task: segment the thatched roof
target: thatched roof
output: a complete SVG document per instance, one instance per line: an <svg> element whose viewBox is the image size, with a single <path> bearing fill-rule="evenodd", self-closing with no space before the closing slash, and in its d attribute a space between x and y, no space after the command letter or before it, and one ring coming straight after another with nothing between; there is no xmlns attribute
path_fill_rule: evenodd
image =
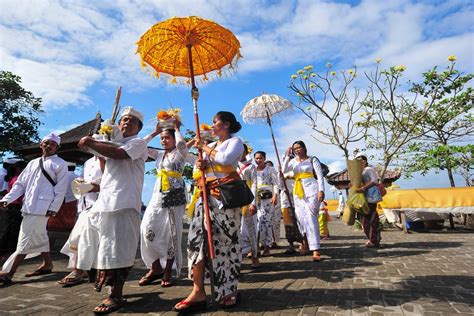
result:
<svg viewBox="0 0 474 316"><path fill-rule="evenodd" d="M349 188L350 181L349 176L347 169L344 169L343 171L330 174L326 176L327 182L332 185L339 189L345 189ZM394 182L400 178L401 174L401 170L397 169L395 170L386 170L383 182L385 186L390 186ZM377 166L375 169L380 179L381 168Z"/></svg>
<svg viewBox="0 0 474 316"><path fill-rule="evenodd" d="M57 152L58 156L65 160L65 161L74 162L80 165L93 156L91 153L79 149L77 145L80 139L85 136L90 135L98 131L100 124L102 121L101 116L99 111L94 119L80 125L59 135L61 138L61 146ZM28 161L41 156L41 152L38 143L33 143L13 148L12 151L19 155ZM157 148L148 146L149 156L148 161L152 161L152 152L160 149Z"/></svg>
<svg viewBox="0 0 474 316"><path fill-rule="evenodd" d="M85 136L90 135L97 131L99 129L102 119L99 111L94 119L80 125L59 135L61 138L61 145L57 153L59 157L67 161L74 162L78 164L82 164L93 155L78 148L77 145L80 139ZM26 160L30 160L41 156L41 152L38 143L33 143L13 148L12 151L21 156Z"/></svg>

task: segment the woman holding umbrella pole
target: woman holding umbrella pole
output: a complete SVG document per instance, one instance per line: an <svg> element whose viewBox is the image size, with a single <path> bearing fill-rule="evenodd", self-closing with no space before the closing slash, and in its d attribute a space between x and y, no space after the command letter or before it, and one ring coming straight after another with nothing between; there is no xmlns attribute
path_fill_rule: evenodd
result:
<svg viewBox="0 0 474 316"><path fill-rule="evenodd" d="M298 226L304 238L301 254L304 255L309 250L313 251L312 257L313 261L320 261L320 235L318 217L320 204L324 199L324 185L322 169L318 159L308 156L305 144L301 141L296 141L287 151L283 166L284 173L293 171L295 176L295 182L293 192L295 206L295 210L297 217ZM289 158L294 156L294 159Z"/></svg>
<svg viewBox="0 0 474 316"><path fill-rule="evenodd" d="M239 242L240 232L241 208L235 208L225 209L220 198L219 183L241 179L236 171L244 150L243 141L232 135L241 129L241 125L231 112L221 111L214 116L212 127L212 133L219 141L206 145L204 141L199 139L195 140L194 146L203 151L204 156L202 160L198 159L195 166L196 172L192 175L196 180L200 179L200 172L205 172L207 182L206 186L210 193L208 200L210 214L212 221L212 236L216 257L213 267L213 272L215 288L215 299L222 308L232 307L237 303L238 297L237 288L242 256ZM175 305L173 310L182 313L191 313L205 310L207 306L204 284L205 276L208 276L205 265L207 244L204 221L204 208L202 198L195 196L191 202L192 218L188 236L188 247L189 276L193 281L193 289L187 297ZM196 185L200 186L200 181L196 181Z"/></svg>

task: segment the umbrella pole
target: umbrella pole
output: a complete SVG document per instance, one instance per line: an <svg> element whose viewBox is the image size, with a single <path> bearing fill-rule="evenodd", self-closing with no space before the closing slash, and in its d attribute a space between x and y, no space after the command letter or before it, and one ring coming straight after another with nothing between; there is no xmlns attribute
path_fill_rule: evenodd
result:
<svg viewBox="0 0 474 316"><path fill-rule="evenodd" d="M290 193L285 180L279 155L273 131L271 119L268 110L266 110L267 118L267 122L270 128L273 143L275 152L277 157L277 160L279 168L279 173L282 180L283 180L284 190L288 200L290 207L293 208L293 204L290 197Z"/></svg>
<svg viewBox="0 0 474 316"><path fill-rule="evenodd" d="M215 297L214 280L213 266L212 262L215 258L214 245L212 237L212 225L210 215L209 205L208 200L208 193L206 185L206 175L205 170L201 170L202 175L200 180L202 189L201 194L204 208L207 236L209 256L208 267L210 274L211 302L214 302ZM201 139L199 123L199 119L197 105L197 101L199 96L199 92L195 84L194 72L193 65L192 56L191 45L187 45L189 61L191 85L192 85L191 95L193 100L193 104L194 118L196 129L196 134L198 139ZM203 158L202 149L198 149L198 157L201 161Z"/></svg>

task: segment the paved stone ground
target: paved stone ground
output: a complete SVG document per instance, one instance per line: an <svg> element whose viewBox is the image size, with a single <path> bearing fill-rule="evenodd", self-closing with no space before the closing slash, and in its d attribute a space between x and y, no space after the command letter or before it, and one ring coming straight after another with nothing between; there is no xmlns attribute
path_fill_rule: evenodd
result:
<svg viewBox="0 0 474 316"><path fill-rule="evenodd" d="M240 286L243 301L231 310L222 311L215 307L208 309L208 314L223 315L230 313L238 315L383 315L460 315L474 314L474 232L460 229L432 231L405 235L396 229L390 229L383 232L384 249L366 249L363 245L365 241L362 233L344 225L334 218L329 224L333 239L322 242L323 262L311 263L311 257L289 256L284 254L284 238L279 249L273 250L273 255L262 259L263 266L256 270L250 270L250 262L245 258ZM108 294L94 292L90 284L86 283L70 288L63 288L56 282L67 273L65 256L54 253L55 274L32 278L22 276L39 265L40 259L27 260L20 268L11 286L0 288L0 315L63 314L72 315L91 314L92 309ZM180 279L174 287L164 289L158 284L140 288L136 282L145 271L143 264L138 258L126 284L125 293L129 303L118 313L149 314L174 314L170 308L190 291L191 283L188 279Z"/></svg>

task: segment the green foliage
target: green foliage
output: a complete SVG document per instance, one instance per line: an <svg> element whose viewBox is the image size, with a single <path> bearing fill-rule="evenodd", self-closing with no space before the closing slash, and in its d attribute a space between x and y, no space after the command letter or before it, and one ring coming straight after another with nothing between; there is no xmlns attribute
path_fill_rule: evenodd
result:
<svg viewBox="0 0 474 316"><path fill-rule="evenodd" d="M422 140L408 145L407 150L414 154L407 155L405 162L405 167L408 177L416 171L426 175L431 169L438 173L441 170L446 170L452 187L455 186L453 175L453 170L461 174L466 180L466 184L470 184L469 177L473 168L472 155L472 145L466 144L472 137L474 133L474 118L473 111L474 91L468 84L473 79L474 74L462 74L455 67L455 58L446 69L439 72L437 66L423 74L423 81L419 83L414 83L410 91L420 95L422 104L433 101L431 109L419 124L419 129L424 130Z"/></svg>
<svg viewBox="0 0 474 316"><path fill-rule="evenodd" d="M21 85L21 78L8 71L0 71L0 154L20 145L39 140L38 133L38 128L41 124L39 120L38 115L42 113L41 104L41 98L35 98L31 92L24 89Z"/></svg>

